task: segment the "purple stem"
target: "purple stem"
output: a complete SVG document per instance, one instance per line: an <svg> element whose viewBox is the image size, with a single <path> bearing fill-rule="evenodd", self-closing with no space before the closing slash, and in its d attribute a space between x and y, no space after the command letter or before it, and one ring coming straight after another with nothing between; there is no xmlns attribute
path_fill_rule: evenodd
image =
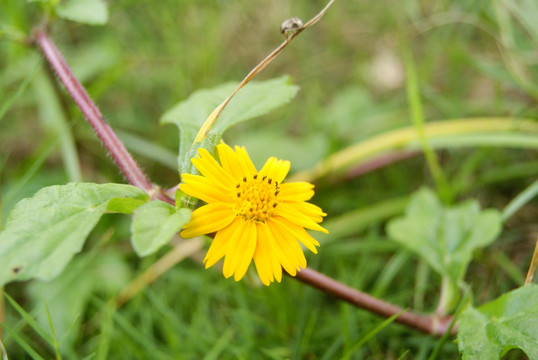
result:
<svg viewBox="0 0 538 360"><path fill-rule="evenodd" d="M138 187L160 199L170 203L174 203L171 199L165 196L151 182L145 175L131 155L111 128L105 121L102 115L97 107L90 98L83 86L74 75L58 49L43 29L36 29L34 32L39 47L53 69L96 133L98 137L130 184Z"/></svg>

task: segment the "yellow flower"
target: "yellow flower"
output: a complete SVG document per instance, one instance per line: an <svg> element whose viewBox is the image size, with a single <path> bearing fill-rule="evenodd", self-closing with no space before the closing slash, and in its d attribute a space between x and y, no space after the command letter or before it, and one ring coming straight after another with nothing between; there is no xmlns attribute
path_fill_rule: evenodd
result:
<svg viewBox="0 0 538 360"><path fill-rule="evenodd" d="M216 233L204 261L207 269L224 257L223 275L228 278L233 275L236 281L242 279L253 259L260 279L266 286L274 280L281 281L283 268L292 276L306 266L306 260L299 242L316 254L318 243L304 228L325 232L329 232L319 225L326 214L318 207L307 202L314 194L313 185L305 182L282 183L290 168L290 162L270 157L261 170L257 171L244 147L235 146L235 150L222 142L217 147L220 165L206 149L199 149L199 155L191 160L194 165L203 176L184 174L180 189L185 193L205 201L207 204L195 210L190 221L181 232L181 236L187 238L208 234Z"/></svg>

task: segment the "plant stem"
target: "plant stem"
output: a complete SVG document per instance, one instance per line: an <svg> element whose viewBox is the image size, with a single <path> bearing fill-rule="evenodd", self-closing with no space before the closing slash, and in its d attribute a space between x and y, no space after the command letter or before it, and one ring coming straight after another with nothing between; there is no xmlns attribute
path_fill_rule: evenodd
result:
<svg viewBox="0 0 538 360"><path fill-rule="evenodd" d="M397 314L401 313L395 321L426 333L441 336L448 330L453 316L440 317L433 315L420 315L403 309L395 305L383 301L372 296L347 286L327 276L308 268L306 268L297 273L296 278L302 282L334 296L344 301L373 313L387 318ZM451 331L452 336L457 333L457 328L454 326Z"/></svg>
<svg viewBox="0 0 538 360"><path fill-rule="evenodd" d="M205 121L198 133L191 148L192 149L196 143L200 142L208 135L210 130L223 110L239 90L242 88L269 65L295 37L299 35L303 31L318 22L324 15L335 0L330 0L324 8L316 15L290 35L286 36L286 40L285 40L250 71L231 94L220 104L215 108Z"/></svg>
<svg viewBox="0 0 538 360"><path fill-rule="evenodd" d="M111 128L105 121L101 113L95 104L90 98L83 86L75 76L58 49L54 43L43 29L36 29L34 32L38 46L64 86L75 102L96 133L98 137L130 184L139 187L154 197L167 202L173 204L173 200L164 195L145 175L118 137Z"/></svg>

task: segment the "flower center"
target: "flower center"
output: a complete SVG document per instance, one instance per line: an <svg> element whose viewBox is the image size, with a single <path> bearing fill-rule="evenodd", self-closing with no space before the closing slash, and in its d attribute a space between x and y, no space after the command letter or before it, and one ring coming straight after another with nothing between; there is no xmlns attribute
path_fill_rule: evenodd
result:
<svg viewBox="0 0 538 360"><path fill-rule="evenodd" d="M234 208L237 216L241 216L246 220L253 220L263 222L271 216L278 205L277 198L279 191L278 182L264 176L260 179L256 173L251 179L244 177L242 181L236 185L237 196Z"/></svg>

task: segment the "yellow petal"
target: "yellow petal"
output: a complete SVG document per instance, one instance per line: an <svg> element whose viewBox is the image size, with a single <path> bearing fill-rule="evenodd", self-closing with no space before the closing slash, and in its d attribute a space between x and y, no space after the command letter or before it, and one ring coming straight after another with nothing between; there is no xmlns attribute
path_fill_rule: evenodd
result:
<svg viewBox="0 0 538 360"><path fill-rule="evenodd" d="M316 246L320 246L319 242L312 237L309 233L305 231L303 227L299 226L288 220L284 218L275 216L273 219L275 222L279 222L283 226L293 233L296 238L311 251L317 255L317 250Z"/></svg>
<svg viewBox="0 0 538 360"><path fill-rule="evenodd" d="M184 174L182 176L183 183L179 186L180 190L188 195L193 196L207 203L220 202L233 202L233 194L216 185L214 182L204 177L196 175Z"/></svg>
<svg viewBox="0 0 538 360"><path fill-rule="evenodd" d="M277 222L271 219L267 223L273 235L276 242L286 258L292 266L292 269L285 268L291 276L296 276L296 270L300 267L306 267L306 260L303 252L299 244L291 232Z"/></svg>
<svg viewBox="0 0 538 360"><path fill-rule="evenodd" d="M258 234L260 241L265 241L269 246L273 255L274 255L281 266L289 273L294 275L296 267L294 262L290 260L281 248L276 238L279 234L277 233L275 237L275 233L271 227L269 222L266 222L265 226L259 227ZM277 269L273 267L273 273L281 278L281 268L280 271L280 277ZM277 276L277 280L280 281Z"/></svg>
<svg viewBox="0 0 538 360"><path fill-rule="evenodd" d="M256 268L259 277L263 284L267 286L272 282L274 278L272 269L270 261L271 259L269 247L267 241L258 235L258 239L255 252L253 258Z"/></svg>
<svg viewBox="0 0 538 360"><path fill-rule="evenodd" d="M205 265L206 269L212 266L225 256L227 249L229 245L234 246L235 233L238 229L240 220L237 217L231 224L216 233L215 237L203 261Z"/></svg>
<svg viewBox="0 0 538 360"><path fill-rule="evenodd" d="M218 231L226 227L235 219L236 215L231 208L232 204L222 203L213 203L202 206L194 211L190 222L184 226L183 230L180 234L183 238L188 238L211 233Z"/></svg>
<svg viewBox="0 0 538 360"><path fill-rule="evenodd" d="M235 151L239 161L239 163L245 176L249 177L254 174L258 172L257 171L248 154L245 148L246 147L243 147L235 146Z"/></svg>
<svg viewBox="0 0 538 360"><path fill-rule="evenodd" d="M239 161L234 151L227 145L221 142L217 147L220 163L223 169L231 174L233 178L237 181L241 179L245 176L242 171Z"/></svg>
<svg viewBox="0 0 538 360"><path fill-rule="evenodd" d="M224 170L229 172L234 177L236 181L239 181L245 177L250 178L252 172L248 169L250 168L248 164L242 164L245 160L233 151L231 147L223 143L217 145L220 162ZM247 161L253 166L247 154Z"/></svg>
<svg viewBox="0 0 538 360"><path fill-rule="evenodd" d="M309 229L323 232L328 234L328 231L319 225L310 218L298 210L286 203L280 203L276 208L276 215L286 218L296 224L305 228Z"/></svg>
<svg viewBox="0 0 538 360"><path fill-rule="evenodd" d="M256 247L257 237L256 227L254 221L240 221L238 230L234 235L232 241L235 243L231 246L228 246L227 252L225 258L223 272L225 277L227 278L234 274L234 278L237 282L244 276L252 260L254 252Z"/></svg>
<svg viewBox="0 0 538 360"><path fill-rule="evenodd" d="M314 222L319 223L323 220L323 216L327 215L317 206L310 203L304 202L286 202L286 204L292 207L303 214L312 219Z"/></svg>
<svg viewBox="0 0 538 360"><path fill-rule="evenodd" d="M281 183L284 179L289 171L290 167L290 161L278 160L274 157L270 157L262 168L259 172L260 176L266 176L274 181Z"/></svg>
<svg viewBox="0 0 538 360"><path fill-rule="evenodd" d="M311 199L314 194L313 187L314 189L314 185L306 182L294 182L292 183L284 183L279 186L280 187L279 198L286 201L307 201Z"/></svg>
<svg viewBox="0 0 538 360"><path fill-rule="evenodd" d="M201 174L216 184L226 189L233 188L237 182L229 173L224 170L206 149L200 148L198 151L200 156L195 157L191 161Z"/></svg>
<svg viewBox="0 0 538 360"><path fill-rule="evenodd" d="M276 246L266 223L256 223L258 236L257 247L254 256L254 260L258 274L263 283L267 285L275 279L279 282L281 282L282 276L282 265L278 260L278 256L274 248Z"/></svg>

